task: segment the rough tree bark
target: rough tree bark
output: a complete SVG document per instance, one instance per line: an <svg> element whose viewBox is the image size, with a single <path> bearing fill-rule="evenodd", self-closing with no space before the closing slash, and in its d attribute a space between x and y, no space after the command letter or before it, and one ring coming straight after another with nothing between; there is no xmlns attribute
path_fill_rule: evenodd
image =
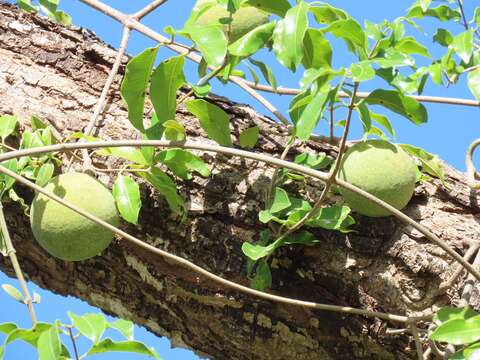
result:
<svg viewBox="0 0 480 360"><path fill-rule="evenodd" d="M400 325L354 316L309 310L262 301L238 294L118 240L103 255L84 262L74 263L59 261L46 254L33 239L27 218L18 207L10 203L7 207L8 220L21 264L30 280L58 294L75 296L110 313L132 320L157 334L170 338L175 346L189 347L203 356L219 359L404 359L415 357L412 344L406 336L387 336L384 329ZM465 276L444 296L435 296L435 289L453 272L452 260L440 249L427 241L419 233L391 218L375 219L357 217L356 231L347 235L325 231L315 232L321 240L317 246L286 248L278 252L273 260L273 293L317 302L360 307L399 314L419 314L435 305L440 306L458 300ZM27 128L29 116L34 115L50 122L62 138L86 125L114 59L115 51L101 42L89 30L62 27L37 16L21 13L11 5L0 4L0 114L18 114ZM262 194L273 171L263 164L214 154L201 154L212 170L212 176L178 183L189 204L188 219L183 222L171 215L164 201L144 184L142 188L143 206L139 228L127 227L129 231L155 246L173 252L231 280L247 284L244 274L245 259L240 250L243 241L254 239L262 228L255 216L262 207ZM480 241L479 194L470 191L462 174L446 166L448 190L438 182L420 185L405 212L428 227L460 253L464 254L469 242ZM261 138L254 151L278 155L285 143L285 130L249 107L218 97L209 98L230 114L233 134L254 125L261 127ZM122 74L118 74L97 136L107 139L135 138L137 134L129 125L118 90ZM186 126L190 139L208 142L194 117L181 105L176 116ZM335 150L326 145L311 142L295 151L325 152L334 156ZM312 180L303 195L310 197L318 196L319 184ZM0 268L12 276L9 259L0 258ZM96 167L116 166L113 161L95 158ZM473 307L480 307L479 288L477 284L472 300ZM32 198L32 193L25 189L19 189L25 197ZM112 179L104 175L100 179L111 184Z"/></svg>

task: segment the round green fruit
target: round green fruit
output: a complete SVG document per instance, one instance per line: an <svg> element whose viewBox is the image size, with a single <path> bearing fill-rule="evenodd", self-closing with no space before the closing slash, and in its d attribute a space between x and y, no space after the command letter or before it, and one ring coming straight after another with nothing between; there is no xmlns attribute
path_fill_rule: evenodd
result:
<svg viewBox="0 0 480 360"><path fill-rule="evenodd" d="M269 20L269 14L251 6L243 6L233 14L232 18L230 38L229 40L231 43L237 40L252 30L261 25L266 24ZM225 8L218 4L214 4L201 13L195 21L195 25L206 26L219 24L221 19L229 19L229 13ZM197 4L197 6L210 2L200 0ZM228 25L224 24L222 29L227 33Z"/></svg>
<svg viewBox="0 0 480 360"><path fill-rule="evenodd" d="M42 194L38 193L32 202L30 217L31 227L35 238L46 251L57 258L69 261L79 261L88 259L97 255L107 248L113 239L113 233L109 230L80 215ZM115 226L119 225L119 219L113 196L108 189L95 179L85 174L70 172L54 178L46 185L45 190L53 193L68 202Z"/></svg>
<svg viewBox="0 0 480 360"><path fill-rule="evenodd" d="M416 166L412 158L398 146L382 140L370 140L356 144L346 151L342 161L338 177L377 197L400 210L408 204L414 192L416 180ZM388 211L376 205L359 195L343 188L339 190L349 206L358 213L372 217L382 217L391 215Z"/></svg>

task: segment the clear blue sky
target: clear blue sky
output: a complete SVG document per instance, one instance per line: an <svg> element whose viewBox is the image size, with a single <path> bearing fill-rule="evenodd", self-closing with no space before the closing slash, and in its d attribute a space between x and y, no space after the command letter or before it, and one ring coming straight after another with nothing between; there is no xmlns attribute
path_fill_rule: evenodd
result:
<svg viewBox="0 0 480 360"><path fill-rule="evenodd" d="M397 133L397 141L420 146L437 155L460 170L465 171L464 159L465 152L469 143L480 135L479 108L428 104L429 123L420 127L414 126L401 117L388 113ZM121 29L119 24L76 0L62 0L61 7L73 16L73 23L94 30L100 38L117 48L121 34ZM344 8L361 23L366 19L376 22L401 16L412 1L363 0L363 1L337 0L328 2L333 5ZM68 322L66 314L69 309L78 314L99 311L76 299L57 296L30 284L31 289L41 294L43 303L36 307L40 320L50 322L58 318ZM179 29L188 16L189 9L193 6L195 0L169 0L163 7L147 17L144 22L159 32L168 24ZM164 359L196 359L192 352L181 350L170 350L169 340L157 338L142 328L135 328L136 338L156 348ZM29 323L27 313L23 306L15 302L0 292L0 323L14 320L26 327ZM232 84L225 86L215 81L214 91L239 102L252 104L259 112L267 113L261 106ZM472 98L464 81L448 89L428 83L425 94L441 96ZM7 349L5 360L27 360L36 358L35 351L21 343L14 343ZM280 85L296 87L302 73L292 74L278 66L274 60L270 62ZM110 0L105 2L125 12L133 12L148 4L148 0ZM136 32L131 38L128 53L132 55L155 43ZM409 28L408 30L430 48L434 21L421 21L425 35ZM351 58L340 43L334 55L335 66L348 65ZM287 113L290 97L267 96L282 112ZM143 359L144 357L130 355L96 356L104 360L123 359ZM371 81L364 84L361 90L365 91L384 86L383 82ZM187 76L194 82L196 72L194 66L188 65ZM0 283L8 283L16 285L16 280L8 278L0 272ZM471 14L476 1L465 0L467 13ZM442 54L438 46L433 46L431 51L434 57ZM355 126L352 137L359 137L360 126ZM161 57L167 57L173 54L166 49L161 51ZM447 26L454 33L462 32L462 28ZM320 125L316 132L325 133L326 125ZM265 59L271 58L266 55Z"/></svg>

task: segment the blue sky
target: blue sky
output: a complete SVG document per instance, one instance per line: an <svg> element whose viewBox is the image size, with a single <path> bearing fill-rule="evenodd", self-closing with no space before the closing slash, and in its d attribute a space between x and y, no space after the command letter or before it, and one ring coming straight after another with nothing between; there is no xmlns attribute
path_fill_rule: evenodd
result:
<svg viewBox="0 0 480 360"><path fill-rule="evenodd" d="M429 115L429 123L418 127L413 125L404 119L391 113L387 113L397 132L397 141L423 147L427 150L438 155L443 159L460 170L465 171L464 159L467 146L479 135L479 108L474 108L432 104L427 104ZM121 37L121 26L116 22L76 0L63 0L60 7L72 15L74 24L94 30L98 36L108 43L117 47ZM390 20L402 15L411 2L403 0L396 1L374 0L353 1L349 0L336 0L328 3L345 9L362 24L365 19L378 23L384 19ZM41 294L43 302L36 307L40 320L50 322L58 318L66 322L68 321L66 314L69 310L79 314L99 311L76 299L57 296L30 284L30 288ZM144 19L144 23L160 32L167 24L179 29L187 17L194 0L169 0L164 6ZM168 340L158 338L142 328L135 328L136 338L156 348L164 359L196 359L192 352L182 350L171 350ZM14 320L26 328L29 324L28 316L25 308L0 292L0 323ZM239 89L233 85L225 86L215 80L213 91L240 102L250 104L262 113L267 114L266 110ZM428 82L425 93L430 95L472 98L463 79L459 84L447 89ZM297 87L301 72L293 74L280 67L268 54L262 53L263 60L269 61L280 85ZM431 20L422 22L424 34L410 28L410 32L431 49L434 58L441 56L442 52L438 46L433 46L431 38L434 33L432 25L440 24ZM20 343L13 343L7 350L5 360L36 359L35 351ZM104 2L124 12L134 12L150 2L145 0L111 0ZM129 41L128 54L135 55L146 47L156 45L152 41L135 32ZM352 59L342 44L335 41L334 66L348 66ZM274 103L282 112L287 113L290 98L266 94L266 97ZM368 91L386 85L379 81L371 81L361 85L361 91ZM100 359L143 359L144 357L130 355L96 356ZM187 67L187 77L195 82L195 67L189 63ZM0 272L0 284L5 283L16 285L16 280L8 278ZM466 12L471 14L475 1L466 0ZM351 137L358 138L360 133L360 126L355 125ZM454 33L462 32L462 27L449 25L448 28ZM166 58L173 54L166 49L160 51L160 57ZM317 128L318 133L325 133L326 127L324 123ZM337 136L341 132L337 128Z"/></svg>

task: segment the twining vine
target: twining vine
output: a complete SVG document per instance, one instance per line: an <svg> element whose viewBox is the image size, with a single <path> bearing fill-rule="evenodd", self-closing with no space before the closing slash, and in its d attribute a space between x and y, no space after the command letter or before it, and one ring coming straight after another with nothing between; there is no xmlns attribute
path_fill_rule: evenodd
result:
<svg viewBox="0 0 480 360"><path fill-rule="evenodd" d="M18 202L28 213L29 207L15 192L14 183L22 184L141 247L235 290L268 300L317 309L369 316L403 323L415 342L418 359L423 359L432 352L455 359L468 358L480 348L480 315L469 308L446 308L419 318L303 301L274 295L264 292L272 285L268 260L277 248L287 244L314 245L318 240L307 230L310 226L348 233L355 221L347 204L329 204L325 199L333 186L350 191L420 231L426 238L440 247L461 265L444 288L451 286L464 268L475 280L480 281L480 271L468 261L479 248L473 245L463 258L430 231L387 202L339 178L343 158L347 156L349 128L355 113L363 126L364 134L362 141L372 137L381 138L384 143L396 136L393 127L386 115L374 113L369 107L376 105L397 113L417 125L427 122L428 116L422 101L479 107L478 100L439 98L421 95L428 79L439 85L456 83L462 75L467 75L468 85L474 96L480 99L480 8L476 9L472 20L468 20L462 1L446 1L435 8L431 0L418 0L410 7L406 16L378 24L366 22L365 28L343 10L321 2L297 1L294 6L286 0L199 0L182 30L165 27L166 37L143 25L140 20L167 1L156 0L133 15L124 14L97 0L80 0L123 24L123 35L115 61L88 125L83 133L72 134L69 139L54 139L50 128L38 118L32 117L32 132L23 132L18 151L5 143L5 139L14 134L18 119L8 115L0 117L1 144L7 151L0 155L0 194ZM68 168L79 160L76 150L82 150L81 165L83 172L97 173L87 149L97 149L96 155L120 157L127 161L117 177L113 192L120 215L126 221L137 225L140 206L138 185L131 176L144 179L165 197L172 211L180 217L187 216L184 201L177 191L174 178L189 179L194 172L206 177L211 174L202 159L187 150L212 151L264 162L277 167L265 198L265 208L259 215L259 221L269 226L255 244L244 242L242 249L247 258L247 270L252 289L226 280L186 260L150 245L45 189L52 180L55 168L61 167L61 160L53 154L72 151ZM154 350L132 340L131 323L111 324L90 314L80 319L71 313L72 325L43 324L40 332L33 307L39 296L30 296L11 242L2 209L0 219L3 253L10 258L23 293L10 286L3 287L11 296L27 305L37 337L31 342L46 360L49 347L55 349L54 358L71 357L59 338L61 331L71 337L76 360L102 351L133 351L159 358ZM210 81L215 78L234 83L247 92L273 114L289 131L288 143L279 159L236 148L231 140L228 115L205 97L212 91ZM131 30L136 30L157 41L160 45L145 50L129 61L120 91L127 108L129 121L145 140L102 141L92 136L125 53ZM445 29L438 28L433 40L448 50L442 58L422 67L415 66L416 57L432 58L428 49L414 38L406 35L405 25L417 26L415 20L426 17L461 23L465 31L455 36ZM280 64L294 72L302 65L305 70L298 89L277 88L275 77L267 64L252 58L260 49L271 49ZM443 168L437 158L423 149L402 143L396 149L407 152L417 162L416 181L428 181L432 175L444 182ZM185 128L175 117L177 106L181 103L197 118L208 137L221 146L188 142ZM334 161L322 154L301 154L293 162L285 161L295 143L309 140L330 141L338 146L338 155ZM288 181L303 183L305 174L325 183L319 198L312 205L288 192L283 188ZM328 34L344 41L358 61L347 68L332 69L332 46L326 38ZM40 0L38 6L27 0L18 0L19 7L30 12L41 11L52 19L68 25L72 19L58 8L58 1ZM294 96L287 117L256 90ZM478 188L478 173L473 164L473 154L479 143L478 139L469 148L466 159L469 184L473 189ZM239 145L245 149L255 148L260 130L253 126L239 135ZM95 343L86 354L79 356L72 331L74 327ZM377 89L369 93L359 92L361 83L380 77L390 85L392 89ZM199 80L192 84L187 81L183 69L186 58L198 63ZM312 133L328 108L331 133L326 137ZM0 324L0 331L8 334L6 344L0 348L0 358L6 345L22 332L13 324ZM418 326L420 321L432 321L429 334L430 345L425 352ZM100 338L110 325L128 338L122 343ZM180 54L153 66L162 45ZM90 334L82 327L81 322L95 323L95 335ZM146 120L145 103L148 95L154 112ZM341 139L333 138L333 125L344 127ZM337 110L346 110L346 120L334 123ZM257 15L247 17L249 25L238 20L246 9ZM220 14L205 23L201 17L214 10ZM177 91L188 84L191 90L177 100ZM313 16L319 27L309 27L309 13ZM190 41L191 45L182 44L175 39L180 36ZM451 343L450 347L440 348L435 341ZM269 85L260 84L259 70ZM243 69L247 69L253 80L248 80ZM78 143L63 142L78 138Z"/></svg>

